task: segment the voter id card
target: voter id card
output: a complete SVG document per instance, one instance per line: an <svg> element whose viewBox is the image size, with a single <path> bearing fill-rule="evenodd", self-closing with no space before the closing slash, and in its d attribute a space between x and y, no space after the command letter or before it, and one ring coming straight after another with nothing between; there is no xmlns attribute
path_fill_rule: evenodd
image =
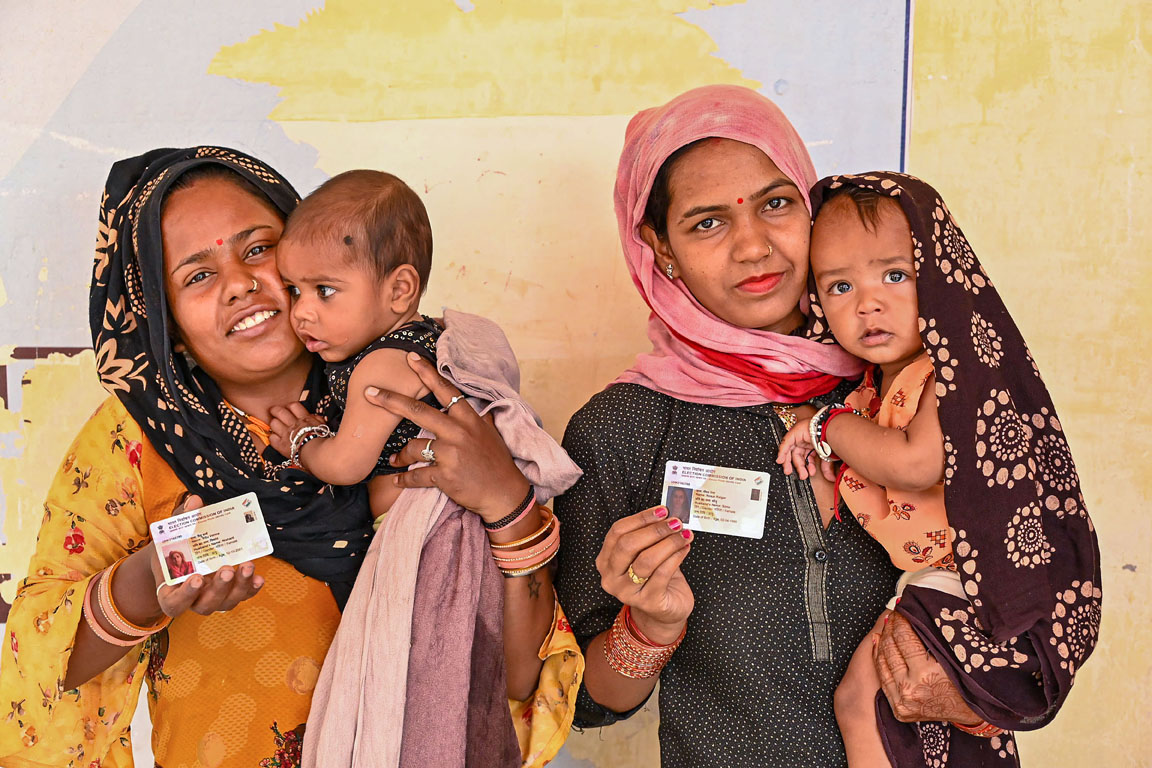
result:
<svg viewBox="0 0 1152 768"><path fill-rule="evenodd" d="M195 574L207 575L225 566L234 566L272 553L273 549L256 494L248 493L227 500L178 514L150 525L151 534L165 575L165 583L169 585L179 584Z"/></svg>
<svg viewBox="0 0 1152 768"><path fill-rule="evenodd" d="M723 534L758 539L763 537L770 477L767 472L738 469L684 462L667 461L664 480L663 501L671 516L679 518L693 531Z"/></svg>

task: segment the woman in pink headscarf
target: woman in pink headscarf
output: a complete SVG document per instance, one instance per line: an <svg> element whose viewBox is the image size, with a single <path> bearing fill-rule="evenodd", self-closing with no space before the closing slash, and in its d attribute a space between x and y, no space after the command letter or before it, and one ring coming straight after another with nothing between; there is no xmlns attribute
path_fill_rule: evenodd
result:
<svg viewBox="0 0 1152 768"><path fill-rule="evenodd" d="M831 486L784 475L775 463L778 442L795 419L850 392L861 365L838 347L802 338L811 208L807 193L817 178L804 144L778 107L751 89L713 85L687 92L665 105L639 113L629 124L616 182L615 203L623 248L634 283L651 310L648 333L654 348L579 411L569 424L563 445L586 474L556 505L566 531L556 588L587 659L576 724L597 727L628 716L645 703L659 678L662 766L842 766L847 763L833 712L833 693L853 652L886 601L897 575L885 554L857 524L834 519ZM719 502L713 485L694 493L689 525L667 512L667 486L700 487L702 474L714 467L730 479L727 499Z"/></svg>

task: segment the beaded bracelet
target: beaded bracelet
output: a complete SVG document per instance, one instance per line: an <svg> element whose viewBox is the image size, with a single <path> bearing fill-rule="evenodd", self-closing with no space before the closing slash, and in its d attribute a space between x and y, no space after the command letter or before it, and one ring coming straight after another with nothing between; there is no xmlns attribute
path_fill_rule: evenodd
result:
<svg viewBox="0 0 1152 768"><path fill-rule="evenodd" d="M171 617L166 616L154 626L148 627L142 627L132 622L125 617L115 604L111 588L112 580L116 571L126 558L122 558L104 571L97 589L97 602L102 614L114 630L128 637L145 638L162 630L172 621Z"/></svg>
<svg viewBox="0 0 1152 768"><path fill-rule="evenodd" d="M993 725L983 720L980 723L970 726L954 722L951 724L960 730L971 735L983 738L991 738L1006 733L1005 729Z"/></svg>
<svg viewBox="0 0 1152 768"><path fill-rule="evenodd" d="M144 638L134 637L130 639L124 639L116 637L103 628L95 617L95 607L92 600L92 594L97 581L102 578L103 573L98 573L89 580L85 593L82 608L82 613L89 628L100 640L111 645L128 648L138 645Z"/></svg>
<svg viewBox="0 0 1152 768"><path fill-rule="evenodd" d="M658 675L681 643L686 633L686 626L674 642L667 645L657 645L648 640L638 630L634 630L629 606L624 606L616 618L606 637L604 648L605 658L612 669L623 676L633 679L647 679Z"/></svg>
<svg viewBox="0 0 1152 768"><path fill-rule="evenodd" d="M821 460L828 461L838 459L825 438L828 425L834 417L847 413L853 413L858 416L864 416L859 411L842 403L834 403L821 408L809 421L809 435L816 453Z"/></svg>
<svg viewBox="0 0 1152 768"><path fill-rule="evenodd" d="M531 508L535 499L535 490L533 486L529 485L528 493L518 506L510 513L504 517L494 522L490 523L482 520L483 527L489 531L496 531L510 526L519 521Z"/></svg>
<svg viewBox="0 0 1152 768"><path fill-rule="evenodd" d="M300 450L310 441L317 438L326 438L332 436L331 428L325 424L320 425L311 425L303 427L293 433L291 437L290 460L292 464L300 466Z"/></svg>

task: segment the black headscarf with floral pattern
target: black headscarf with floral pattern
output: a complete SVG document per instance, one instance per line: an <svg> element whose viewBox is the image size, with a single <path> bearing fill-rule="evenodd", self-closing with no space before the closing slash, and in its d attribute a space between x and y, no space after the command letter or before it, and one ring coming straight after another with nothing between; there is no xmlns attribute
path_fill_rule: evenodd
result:
<svg viewBox="0 0 1152 768"><path fill-rule="evenodd" d="M283 458L272 449L259 450L240 417L226 405L214 380L174 351L169 331L170 315L165 295L161 225L162 204L167 191L180 176L207 163L227 168L256 188L285 217L300 201L290 184L266 164L234 150L205 146L184 149L159 149L113 164L104 190L90 296L90 321L98 369L104 388L118 397L185 486L208 504L248 492L257 493L276 555L304 574L328 584L338 604L343 607L373 532L364 486L331 487L299 470L277 468ZM312 411L326 390L322 362L316 361L301 401Z"/></svg>
<svg viewBox="0 0 1152 768"><path fill-rule="evenodd" d="M953 537L955 559L968 601L931 589L909 587L897 607L952 678L970 706L990 723L1008 729L1035 729L1051 720L1067 695L1077 670L1094 648L1098 635L1101 605L1099 553L1094 528L1086 510L1076 471L1058 416L1028 348L974 252L935 188L913 177L895 172L832 176L819 181L811 191L814 218L831 195L848 185L874 191L899 203L911 227L916 273L920 334L935 371L935 389L946 450L945 505ZM898 723L887 706L880 706L885 741L897 766L972 766L1016 764L1012 734L981 740L940 723ZM814 289L807 331L810 336L834 344Z"/></svg>

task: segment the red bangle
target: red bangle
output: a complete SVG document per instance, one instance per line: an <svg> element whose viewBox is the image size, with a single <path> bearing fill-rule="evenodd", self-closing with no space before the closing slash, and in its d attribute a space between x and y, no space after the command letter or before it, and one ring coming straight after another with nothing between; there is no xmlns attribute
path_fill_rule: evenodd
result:
<svg viewBox="0 0 1152 768"><path fill-rule="evenodd" d="M971 735L983 738L991 738L1006 733L1005 729L993 725L983 720L980 723L970 726L954 722L951 724L960 730Z"/></svg>
<svg viewBox="0 0 1152 768"><path fill-rule="evenodd" d="M857 410L849 406L831 408L825 416L820 428L819 437L822 442L827 442L827 431L830 424L835 417L847 413L853 413L859 416L863 415ZM834 458L837 458L833 453Z"/></svg>
<svg viewBox="0 0 1152 768"><path fill-rule="evenodd" d="M607 662L612 669L623 676L635 679L646 679L658 675L681 643L686 633L686 626L675 642L665 645L654 644L642 635L632 622L630 608L625 605L616 618L605 639L604 651Z"/></svg>

